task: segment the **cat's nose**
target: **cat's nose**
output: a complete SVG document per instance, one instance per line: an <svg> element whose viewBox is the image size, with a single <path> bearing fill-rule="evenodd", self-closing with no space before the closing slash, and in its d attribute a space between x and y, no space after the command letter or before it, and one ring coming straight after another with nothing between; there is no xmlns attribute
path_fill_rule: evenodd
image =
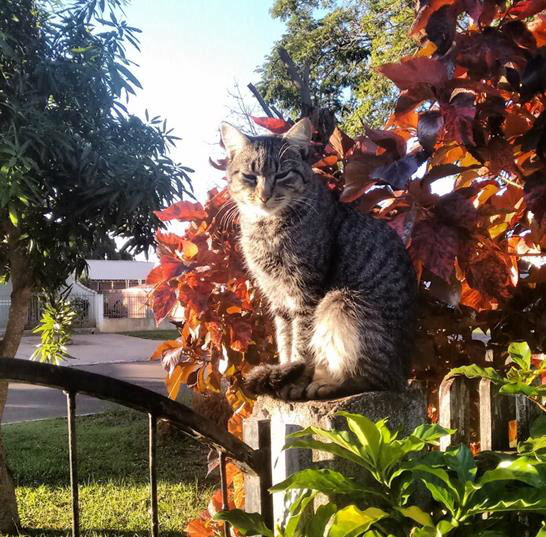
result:
<svg viewBox="0 0 546 537"><path fill-rule="evenodd" d="M262 191L257 194L260 201L264 204L268 203L267 202L271 197L271 193L265 192Z"/></svg>

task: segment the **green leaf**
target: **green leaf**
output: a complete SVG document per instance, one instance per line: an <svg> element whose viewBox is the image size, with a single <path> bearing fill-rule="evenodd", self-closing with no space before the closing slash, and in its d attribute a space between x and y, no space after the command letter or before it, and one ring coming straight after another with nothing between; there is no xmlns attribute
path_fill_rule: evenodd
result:
<svg viewBox="0 0 546 537"><path fill-rule="evenodd" d="M408 438L415 437L427 443L431 444L435 442L444 436L449 435L454 433L456 431L453 429L448 429L441 426L437 424L422 424L415 428L415 429Z"/></svg>
<svg viewBox="0 0 546 537"><path fill-rule="evenodd" d="M459 492L452 482L450 476L444 469L432 467L424 464L417 464L415 465L409 464L407 468L420 478L435 500L438 501L449 510L453 516L456 510L456 504L460 503L460 496Z"/></svg>
<svg viewBox="0 0 546 537"><path fill-rule="evenodd" d="M304 537L303 528L301 527L302 517L306 517L310 513L307 509L314 499L316 495L316 491L304 490L292 503L289 510L289 515L284 530L285 537Z"/></svg>
<svg viewBox="0 0 546 537"><path fill-rule="evenodd" d="M351 461L369 468L369 461L364 460L361 455L360 451L347 431L326 430L318 427L311 426L303 430L288 435L288 438L299 438L306 437L313 435L329 440L334 444L342 448L347 452L352 453ZM286 445L287 448L294 447L295 443L291 442ZM312 442L312 439L306 439L306 441L310 446Z"/></svg>
<svg viewBox="0 0 546 537"><path fill-rule="evenodd" d="M424 526L434 527L434 523L430 515L417 506L408 506L410 507L397 508L398 511L406 517L411 519L420 524Z"/></svg>
<svg viewBox="0 0 546 537"><path fill-rule="evenodd" d="M521 457L514 460L502 461L495 469L487 471L482 475L477 484L482 487L486 484L501 481L519 481L536 488L543 488L546 492L546 483L544 471L544 465L540 465L536 460L525 457Z"/></svg>
<svg viewBox="0 0 546 537"><path fill-rule="evenodd" d="M469 507L465 513L466 518L483 513L510 512L544 512L546 509L546 490L526 487L519 487L513 490L506 491L504 488L498 489L492 486L482 489L477 497L481 500Z"/></svg>
<svg viewBox="0 0 546 537"><path fill-rule="evenodd" d="M388 516L388 514L380 509L373 507L368 508L363 511L354 505L350 505L336 513L333 523L328 533L328 537L357 537L367 530L376 522Z"/></svg>
<svg viewBox="0 0 546 537"><path fill-rule="evenodd" d="M468 481L474 482L476 477L477 466L470 450L465 444L462 444L455 449L451 449L444 454L444 460L448 467L456 472L461 483Z"/></svg>
<svg viewBox="0 0 546 537"><path fill-rule="evenodd" d="M436 532L435 537L441 537L450 533L457 527L450 522L446 520L440 520L436 526Z"/></svg>
<svg viewBox="0 0 546 537"><path fill-rule="evenodd" d="M337 510L337 506L333 503L328 503L328 504L319 506L307 526L306 531L306 537L324 537L326 525Z"/></svg>
<svg viewBox="0 0 546 537"><path fill-rule="evenodd" d="M9 207L9 218L13 226L17 227L19 222L17 214L13 208Z"/></svg>
<svg viewBox="0 0 546 537"><path fill-rule="evenodd" d="M521 369L525 370L529 370L531 366L531 351L527 342L514 342L509 345L508 352L511 358Z"/></svg>
<svg viewBox="0 0 546 537"><path fill-rule="evenodd" d="M500 388L499 393L506 395L519 395L521 394L529 397L538 396L540 391L536 388L538 387L531 386L522 382L510 382L505 384Z"/></svg>
<svg viewBox="0 0 546 537"><path fill-rule="evenodd" d="M333 442L326 443L312 438L297 438L289 441L284 447L284 449L297 448L304 448L325 451L323 452L331 453L339 457L347 460L370 470L371 468L370 464L359 455Z"/></svg>
<svg viewBox="0 0 546 537"><path fill-rule="evenodd" d="M337 471L326 469L305 469L289 476L286 480L268 489L272 492L297 489L311 489L329 495L374 495L380 497L386 501L389 501L384 495L377 491L367 487L363 487L356 482Z"/></svg>
<svg viewBox="0 0 546 537"><path fill-rule="evenodd" d="M459 375L465 376L468 378L483 378L491 380L494 384L501 384L506 381L499 375L495 369L491 367L483 368L473 364L471 365L458 367L458 368L451 369L446 378Z"/></svg>
<svg viewBox="0 0 546 537"><path fill-rule="evenodd" d="M362 446L364 452L376 466L379 461L379 455L382 443L380 429L370 420L362 415L350 413L342 411L337 414L343 416L346 418L349 428L355 435Z"/></svg>
<svg viewBox="0 0 546 537"><path fill-rule="evenodd" d="M216 514L213 518L216 520L227 521L233 526L244 536L262 535L265 537L274 537L273 533L266 525L261 515L257 513L247 513L238 509L234 509L229 511L222 511Z"/></svg>
<svg viewBox="0 0 546 537"><path fill-rule="evenodd" d="M542 414L533 421L530 428L530 437L541 437L546 436L546 415Z"/></svg>
<svg viewBox="0 0 546 537"><path fill-rule="evenodd" d="M546 523L542 523L545 524L539 530L535 537L546 537Z"/></svg>

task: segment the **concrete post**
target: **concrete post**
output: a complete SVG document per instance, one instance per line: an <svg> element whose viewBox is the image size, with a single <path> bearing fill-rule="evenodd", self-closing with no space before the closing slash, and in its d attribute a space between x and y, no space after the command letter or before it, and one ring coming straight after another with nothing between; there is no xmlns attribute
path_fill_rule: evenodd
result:
<svg viewBox="0 0 546 537"><path fill-rule="evenodd" d="M363 414L373 421L388 417L390 429L401 428L405 433L409 433L416 427L426 421L426 407L425 396L418 385L404 392L370 392L331 401L311 401L298 403L278 401L269 397L260 397L255 405L251 420L269 419L271 424L271 450L272 484L276 484L286 479L289 475L309 467L326 467L339 470L349 475L362 473L362 468L352 468L349 462L333 459L331 455L308 449L282 449L287 442L287 435L309 426L316 426L326 429L344 430L347 426L345 420L336 413L341 410ZM275 523L282 525L286 518L288 509L294 497L293 490L285 494L276 492L273 497L273 512ZM318 504L323 503L319 497Z"/></svg>
<svg viewBox="0 0 546 537"><path fill-rule="evenodd" d="M104 322L104 295L96 293L93 298L94 300L94 307L93 307L95 318L96 328L98 332L102 331L103 326Z"/></svg>

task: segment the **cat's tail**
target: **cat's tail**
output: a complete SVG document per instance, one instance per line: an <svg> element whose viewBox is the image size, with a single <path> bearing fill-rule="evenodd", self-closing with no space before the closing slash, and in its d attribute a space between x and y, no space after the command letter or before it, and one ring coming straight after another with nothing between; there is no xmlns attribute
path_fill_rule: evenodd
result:
<svg viewBox="0 0 546 537"><path fill-rule="evenodd" d="M357 303L357 293L344 289L339 289L328 292L316 307L311 345L314 353L316 369L328 371L333 380L340 383L358 374L362 351L362 313Z"/></svg>
<svg viewBox="0 0 546 537"><path fill-rule="evenodd" d="M300 386L303 394L312 376L312 371L309 371L308 365L302 361L298 361L288 363L272 365L264 365L253 368L245 379L244 387L246 391L253 395L268 395L283 398L281 395L283 390L286 386Z"/></svg>

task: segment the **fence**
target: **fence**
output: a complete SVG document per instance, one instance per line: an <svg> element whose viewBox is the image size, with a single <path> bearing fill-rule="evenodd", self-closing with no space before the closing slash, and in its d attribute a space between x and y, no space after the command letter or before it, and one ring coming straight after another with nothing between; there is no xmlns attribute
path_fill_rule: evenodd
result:
<svg viewBox="0 0 546 537"><path fill-rule="evenodd" d="M534 418L540 414L539 408L523 395L513 396L499 394L498 388L489 380L483 379L478 382L462 377L452 377L443 381L440 386L439 393L439 424L447 428L456 429L454 435L441 438L440 447L444 451L450 444L477 441L481 451L514 449L519 441L527 439L529 435L530 424ZM476 409L479 420L474 428L470 418L476 415Z"/></svg>
<svg viewBox="0 0 546 537"><path fill-rule="evenodd" d="M114 292L104 294L104 317L112 319L126 318L131 319L149 319L153 318L153 312L151 308L148 304L148 297L144 294L133 294Z"/></svg>
<svg viewBox="0 0 546 537"><path fill-rule="evenodd" d="M67 398L67 406L69 454L72 501L72 537L79 537L79 502L77 444L75 421L77 397L78 393L117 403L126 407L148 414L149 422L149 448L148 452L150 483L151 515L151 535L155 537L159 535L156 459L157 427L158 420L166 420L189 436L207 444L218 451L223 503L223 509L227 509L226 457L233 459L242 469L255 477L259 494L267 503L263 511L268 521L272 521L272 505L267 490L271 482L271 468L269 452L265 449L253 449L243 442L209 419L196 413L184 405L144 388L119 380L70 367L55 366L10 358L0 358L0 379L14 382L38 385L64 390ZM230 535L228 525L224 524L224 536Z"/></svg>
<svg viewBox="0 0 546 537"><path fill-rule="evenodd" d="M79 292L77 293L72 293L69 298L73 308L77 315L72 325L78 328L95 326L95 293L85 293ZM43 313L43 303L41 299L38 295L33 295L29 307L27 322L25 328L32 329L38 325ZM10 299L7 300L6 312L9 311ZM1 321L2 313L0 316L0 327L5 326ZM2 304L0 301L0 308Z"/></svg>

